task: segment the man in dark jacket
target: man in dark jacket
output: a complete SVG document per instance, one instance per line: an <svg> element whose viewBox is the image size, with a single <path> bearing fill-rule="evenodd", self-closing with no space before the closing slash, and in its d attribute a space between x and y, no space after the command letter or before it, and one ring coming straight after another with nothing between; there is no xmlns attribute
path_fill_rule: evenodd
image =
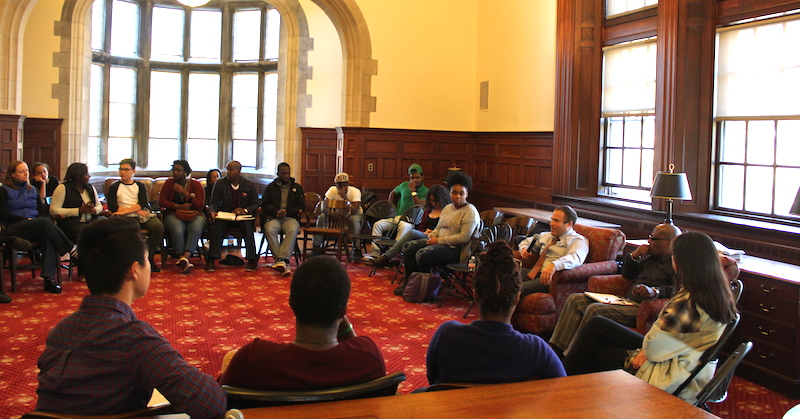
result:
<svg viewBox="0 0 800 419"><path fill-rule="evenodd" d="M277 179L266 187L261 203L261 208L266 220L261 229L266 236L275 262L271 267L286 276L292 272L289 266L291 254L294 248L299 230L299 217L301 212L305 207L304 193L301 185L295 182L295 178L290 177L291 171L289 164L283 162L278 165ZM279 233L285 234L283 241L279 241Z"/></svg>
<svg viewBox="0 0 800 419"><path fill-rule="evenodd" d="M254 215L258 208L259 202L258 192L253 182L241 176L241 164L237 161L232 161L227 164L226 177L220 179L215 183L209 205L209 209L213 224L209 239L210 246L206 270L212 272L216 270L215 261L221 257L221 247L226 228L231 227L239 228L245 241L247 265L246 271L250 272L256 270L258 259L256 252L254 240Z"/></svg>

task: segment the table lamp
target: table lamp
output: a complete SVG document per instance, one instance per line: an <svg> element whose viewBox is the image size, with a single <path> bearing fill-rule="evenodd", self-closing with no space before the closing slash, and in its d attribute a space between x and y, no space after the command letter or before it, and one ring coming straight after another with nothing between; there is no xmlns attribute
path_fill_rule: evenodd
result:
<svg viewBox="0 0 800 419"><path fill-rule="evenodd" d="M800 188L799 188L791 208L789 211L790 214L796 215L800 215Z"/></svg>
<svg viewBox="0 0 800 419"><path fill-rule="evenodd" d="M673 173L674 168L674 164L669 164L669 172L658 171L653 182L650 197L657 198L667 199L667 207L665 223L673 224L672 218L673 200L691 200L692 197L688 181L685 173Z"/></svg>

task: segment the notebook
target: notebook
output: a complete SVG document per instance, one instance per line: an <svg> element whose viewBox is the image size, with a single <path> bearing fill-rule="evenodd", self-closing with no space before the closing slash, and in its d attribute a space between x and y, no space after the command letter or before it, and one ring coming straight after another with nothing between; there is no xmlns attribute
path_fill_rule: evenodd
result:
<svg viewBox="0 0 800 419"><path fill-rule="evenodd" d="M624 305L628 306L637 304L635 302L624 297L617 296L612 294L596 293L587 291L583 293L588 297L596 301L607 304L620 305Z"/></svg>

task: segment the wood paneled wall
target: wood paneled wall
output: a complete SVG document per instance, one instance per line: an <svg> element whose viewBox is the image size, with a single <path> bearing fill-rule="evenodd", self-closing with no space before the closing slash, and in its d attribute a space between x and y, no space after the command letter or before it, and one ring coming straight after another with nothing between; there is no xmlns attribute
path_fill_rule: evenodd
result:
<svg viewBox="0 0 800 419"><path fill-rule="evenodd" d="M0 172L4 173L9 163L12 161L21 159L22 153L22 146L23 126L26 117L21 115L0 115L0 165L3 169Z"/></svg>
<svg viewBox="0 0 800 419"><path fill-rule="evenodd" d="M61 178L60 156L61 144L61 128L63 119L31 118L27 118L24 123L23 156L23 160L30 165L36 162L44 162L50 167L49 171L51 175Z"/></svg>
<svg viewBox="0 0 800 419"><path fill-rule="evenodd" d="M315 192L323 194L333 183L333 179L337 171L336 157L337 153L337 134L335 129L311 128L303 127L301 131L303 168L302 173L294 169L292 174L300 183L306 192Z"/></svg>

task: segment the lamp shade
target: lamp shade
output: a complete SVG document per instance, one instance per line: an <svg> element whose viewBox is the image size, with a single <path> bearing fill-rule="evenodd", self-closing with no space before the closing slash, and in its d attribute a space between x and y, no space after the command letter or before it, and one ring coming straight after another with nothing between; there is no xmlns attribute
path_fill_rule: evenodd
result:
<svg viewBox="0 0 800 419"><path fill-rule="evenodd" d="M795 198L792 206L789 212L794 215L800 215L800 189L798 189L798 192Z"/></svg>
<svg viewBox="0 0 800 419"><path fill-rule="evenodd" d="M692 199L689 183L685 173L677 173L658 171L654 180L650 196L654 198L685 200Z"/></svg>

